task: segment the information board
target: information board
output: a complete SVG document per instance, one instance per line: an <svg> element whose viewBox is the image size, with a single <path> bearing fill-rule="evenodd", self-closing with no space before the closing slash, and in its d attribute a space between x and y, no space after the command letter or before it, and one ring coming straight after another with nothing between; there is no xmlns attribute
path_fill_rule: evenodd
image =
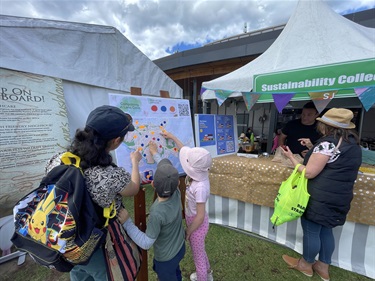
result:
<svg viewBox="0 0 375 281"><path fill-rule="evenodd" d="M64 151L70 142L69 128L62 81L61 79L3 69L0 69L0 173L0 213L4 215L9 213L16 201L37 187L44 174L45 165L52 155L60 151Z"/></svg>
<svg viewBox="0 0 375 281"><path fill-rule="evenodd" d="M237 128L236 121L233 115L225 115L203 114L195 114L194 118L195 124L195 130L196 142L197 146L203 147L209 151L213 157L237 153L238 149L237 132Z"/></svg>
<svg viewBox="0 0 375 281"><path fill-rule="evenodd" d="M190 147L195 147L194 141L189 102L188 100L141 96L109 94L109 104L117 107L130 114L133 118L134 132L129 132L125 137L123 144L115 151L118 165L124 168L131 173L130 151L139 151L143 157L140 163L139 167L143 182L150 181L156 169L156 165L149 151L149 144L151 140L156 143L158 147L158 151L162 158L168 158L180 173L184 173L178 157L178 150L174 142L161 136L161 132L165 130L173 134L180 139L183 144Z"/></svg>

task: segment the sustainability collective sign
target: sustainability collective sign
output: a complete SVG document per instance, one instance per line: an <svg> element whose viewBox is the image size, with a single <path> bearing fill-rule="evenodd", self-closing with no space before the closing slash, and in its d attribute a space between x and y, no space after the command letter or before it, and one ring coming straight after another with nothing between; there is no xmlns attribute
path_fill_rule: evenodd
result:
<svg viewBox="0 0 375 281"><path fill-rule="evenodd" d="M294 99L305 96L309 92L335 90L340 90L338 94L342 94L346 96L355 96L353 89L360 87L367 87L375 85L375 59L370 59L340 63L292 70L286 71L254 75L253 92L258 93L269 93L271 98L271 94L282 93L297 93ZM298 93L304 93L302 95Z"/></svg>

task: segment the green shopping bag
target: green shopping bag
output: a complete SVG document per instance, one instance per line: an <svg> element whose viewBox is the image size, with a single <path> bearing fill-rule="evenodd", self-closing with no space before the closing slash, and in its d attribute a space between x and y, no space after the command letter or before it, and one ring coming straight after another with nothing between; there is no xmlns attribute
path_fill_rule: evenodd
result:
<svg viewBox="0 0 375 281"><path fill-rule="evenodd" d="M280 187L277 195L274 202L274 212L270 220L274 226L278 226L286 222L298 219L304 212L308 202L310 196L307 190L307 183L308 181L305 177L305 168L302 173L298 172L298 168L300 165L299 163L287 180L283 181Z"/></svg>

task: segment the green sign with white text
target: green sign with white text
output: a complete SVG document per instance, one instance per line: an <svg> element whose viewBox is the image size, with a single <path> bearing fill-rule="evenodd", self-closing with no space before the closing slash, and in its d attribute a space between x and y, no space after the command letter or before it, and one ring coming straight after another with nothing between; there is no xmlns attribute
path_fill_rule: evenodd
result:
<svg viewBox="0 0 375 281"><path fill-rule="evenodd" d="M309 92L334 90L338 90L343 94L355 95L352 88L375 86L375 58L365 60L346 62L342 63L306 68L264 74L254 75L253 92L258 93L267 93L271 94L280 93L297 93L294 99L304 96ZM265 95L261 100L267 99Z"/></svg>

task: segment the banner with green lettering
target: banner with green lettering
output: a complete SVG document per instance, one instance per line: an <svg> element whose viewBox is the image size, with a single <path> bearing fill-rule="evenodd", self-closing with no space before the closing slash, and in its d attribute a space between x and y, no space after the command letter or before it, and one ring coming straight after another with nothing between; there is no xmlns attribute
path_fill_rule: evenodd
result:
<svg viewBox="0 0 375 281"><path fill-rule="evenodd" d="M310 99L308 92L328 91L337 90L336 97L357 97L353 88L364 87L370 87L375 85L375 58L363 60L346 62L335 64L325 65L314 67L296 69L292 70L254 75L253 86L253 92L262 94L257 102L273 102L272 94L283 93L296 93L292 100L306 100Z"/></svg>

